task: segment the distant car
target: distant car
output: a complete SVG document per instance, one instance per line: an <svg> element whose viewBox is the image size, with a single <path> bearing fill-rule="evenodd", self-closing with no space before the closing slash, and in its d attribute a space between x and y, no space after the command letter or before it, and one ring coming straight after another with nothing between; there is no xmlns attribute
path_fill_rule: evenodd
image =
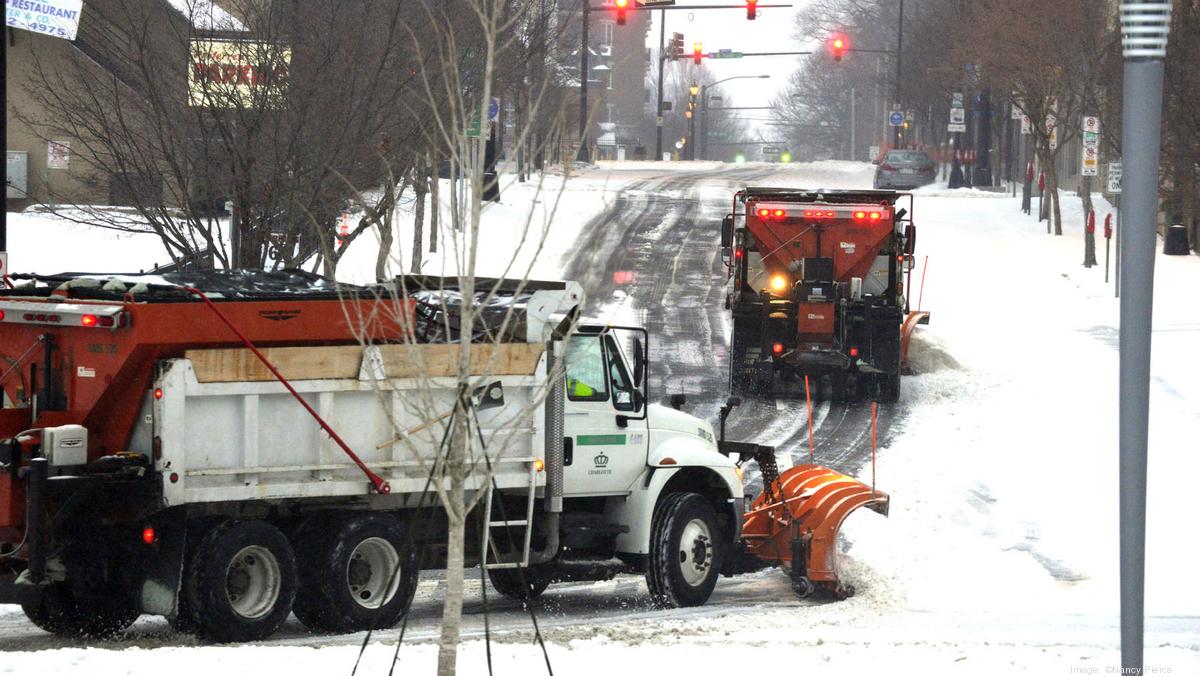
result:
<svg viewBox="0 0 1200 676"><path fill-rule="evenodd" d="M937 175L937 166L926 152L914 150L891 150L879 161L874 180L874 188L879 189L913 189L933 182Z"/></svg>

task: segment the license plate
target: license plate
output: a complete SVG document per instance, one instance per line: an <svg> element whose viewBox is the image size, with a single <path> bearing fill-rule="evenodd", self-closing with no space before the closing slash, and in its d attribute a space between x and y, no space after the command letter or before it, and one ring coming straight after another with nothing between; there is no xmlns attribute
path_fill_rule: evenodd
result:
<svg viewBox="0 0 1200 676"><path fill-rule="evenodd" d="M902 174L915 174L916 170L912 168L902 168L901 171Z"/></svg>

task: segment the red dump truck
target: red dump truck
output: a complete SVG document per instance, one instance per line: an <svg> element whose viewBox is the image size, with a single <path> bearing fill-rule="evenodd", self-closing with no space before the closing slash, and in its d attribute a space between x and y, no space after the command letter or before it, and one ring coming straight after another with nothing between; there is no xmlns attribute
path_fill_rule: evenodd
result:
<svg viewBox="0 0 1200 676"><path fill-rule="evenodd" d="M50 632L98 637L122 630L141 614L164 615L174 627L220 642L269 637L292 612L312 630L347 631L393 626L410 607L419 569L445 565L445 515L431 486L452 416L470 415L471 470L464 491L480 498L469 520L466 559L485 568L495 591L528 600L556 581L605 579L621 572L643 573L654 601L662 607L695 606L708 600L719 575L770 565L787 566L798 592L840 591L833 544L845 515L862 505L886 514L888 497L829 469L810 467L774 472L774 449L724 440L724 422L735 401L723 410L719 435L707 421L650 402L646 331L577 321L583 291L573 282L478 281L491 292L476 326L461 326L453 280L406 278L372 288L337 288L309 274L285 273L17 276L18 288L0 292L0 601L21 604L31 621ZM746 510L740 465L758 460L767 490ZM471 388L459 387L461 343L469 337Z"/></svg>
<svg viewBox="0 0 1200 676"><path fill-rule="evenodd" d="M901 371L909 338L917 323L928 323L928 313L908 313L905 274L910 271L916 236L910 194L879 190L811 190L749 187L735 194L732 212L722 221L721 244L729 273L726 305L732 312L733 327L729 360L731 390L736 393L770 393L781 381L810 379L810 386L817 386L828 376L834 399L860 392L891 403L899 399ZM908 199L907 208L897 206L902 199Z"/></svg>

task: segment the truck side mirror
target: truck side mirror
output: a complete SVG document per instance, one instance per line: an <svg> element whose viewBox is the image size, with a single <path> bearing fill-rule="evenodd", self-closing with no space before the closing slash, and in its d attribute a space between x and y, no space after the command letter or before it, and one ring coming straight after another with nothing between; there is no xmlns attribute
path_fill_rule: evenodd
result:
<svg viewBox="0 0 1200 676"><path fill-rule="evenodd" d="M633 342L634 354L633 377L635 386L640 386L644 380L647 360L645 347L640 337L634 337Z"/></svg>
<svg viewBox="0 0 1200 676"><path fill-rule="evenodd" d="M906 226L905 233L905 253L911 256L915 252L916 234L916 228L914 224L910 223Z"/></svg>
<svg viewBox="0 0 1200 676"><path fill-rule="evenodd" d="M679 410L686 404L687 400L686 394L682 393L671 394L669 401L672 408L676 410Z"/></svg>
<svg viewBox="0 0 1200 676"><path fill-rule="evenodd" d="M723 217L721 231L720 246L727 249L727 248L731 247L734 218L734 214L728 214Z"/></svg>

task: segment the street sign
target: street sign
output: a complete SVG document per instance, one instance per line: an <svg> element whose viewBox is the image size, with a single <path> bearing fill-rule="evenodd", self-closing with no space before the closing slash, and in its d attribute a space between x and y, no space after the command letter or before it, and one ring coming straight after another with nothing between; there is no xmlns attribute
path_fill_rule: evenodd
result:
<svg viewBox="0 0 1200 676"><path fill-rule="evenodd" d="M664 117L660 115L656 117L656 126L660 127L664 125Z"/></svg>
<svg viewBox="0 0 1200 676"><path fill-rule="evenodd" d="M1023 99L1014 95L1012 99L1012 104L1010 114L1012 120L1021 120L1024 114L1023 112L1024 104Z"/></svg>
<svg viewBox="0 0 1200 676"><path fill-rule="evenodd" d="M959 92L952 93L952 107L957 108L964 108L963 101L964 103L963 93Z"/></svg>
<svg viewBox="0 0 1200 676"><path fill-rule="evenodd" d="M82 8L82 0L42 0L35 2L6 0L6 27L30 31L73 41L76 37Z"/></svg>
<svg viewBox="0 0 1200 676"><path fill-rule="evenodd" d="M64 170L69 169L70 163L70 141L47 141L47 169Z"/></svg>
<svg viewBox="0 0 1200 676"><path fill-rule="evenodd" d="M500 98L492 97L489 103L488 110L488 118L489 122L494 122L498 121L500 110Z"/></svg>
<svg viewBox="0 0 1200 676"><path fill-rule="evenodd" d="M953 133L955 132L962 133L966 132L966 125L961 123L949 123L948 126L948 131Z"/></svg>
<svg viewBox="0 0 1200 676"><path fill-rule="evenodd" d="M1026 115L1021 115L1021 134L1028 135L1032 133L1032 122L1030 118Z"/></svg>
<svg viewBox="0 0 1200 676"><path fill-rule="evenodd" d="M913 111L905 111L905 122L910 124L914 123L915 118Z"/></svg>
<svg viewBox="0 0 1200 676"><path fill-rule="evenodd" d="M894 127L898 127L902 125L904 121L904 116L903 112L899 111L892 111L889 116L889 125Z"/></svg>
<svg viewBox="0 0 1200 676"><path fill-rule="evenodd" d="M869 159L874 160L879 157L880 153L880 146L869 146Z"/></svg>
<svg viewBox="0 0 1200 676"><path fill-rule="evenodd" d="M1099 153L1100 125L1099 118L1094 116L1084 116L1082 123L1082 143L1081 176L1097 176L1099 172Z"/></svg>
<svg viewBox="0 0 1200 676"><path fill-rule="evenodd" d="M671 6L675 4L677 0L636 0L637 5L648 8Z"/></svg>
<svg viewBox="0 0 1200 676"><path fill-rule="evenodd" d="M707 54L707 57L711 59L726 59L743 58L744 54L741 52L736 52L727 49L723 49L719 51Z"/></svg>
<svg viewBox="0 0 1200 676"><path fill-rule="evenodd" d="M1111 194L1120 194L1122 191L1121 179L1122 179L1122 162L1111 162L1108 164L1107 181L1107 192Z"/></svg>

